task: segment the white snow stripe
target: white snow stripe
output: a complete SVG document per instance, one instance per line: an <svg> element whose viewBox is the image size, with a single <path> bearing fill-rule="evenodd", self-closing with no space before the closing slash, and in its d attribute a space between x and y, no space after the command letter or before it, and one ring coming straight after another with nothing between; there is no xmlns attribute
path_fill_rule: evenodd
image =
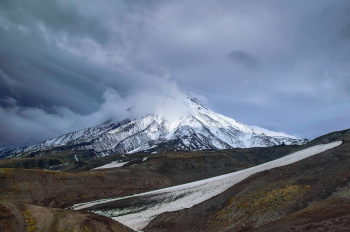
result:
<svg viewBox="0 0 350 232"><path fill-rule="evenodd" d="M97 167L93 169L90 170L103 169L112 168L121 167L130 162L128 161L126 162L114 161L108 164L103 165L99 167Z"/></svg>

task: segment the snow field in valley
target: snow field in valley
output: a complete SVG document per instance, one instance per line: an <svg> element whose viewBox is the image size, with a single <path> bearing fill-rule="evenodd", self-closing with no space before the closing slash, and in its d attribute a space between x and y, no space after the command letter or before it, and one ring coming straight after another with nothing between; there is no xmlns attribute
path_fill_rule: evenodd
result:
<svg viewBox="0 0 350 232"><path fill-rule="evenodd" d="M108 199L103 199L96 201L78 204L71 207L76 210L83 209L87 209L99 214L110 217L124 224L137 231L141 230L153 219L158 215L165 212L177 211L185 208L189 208L221 193L229 188L245 179L253 174L274 168L288 165L341 145L343 141L338 141L330 143L318 145L299 151L275 160L253 167L236 172L186 184L176 186L120 198ZM119 201L121 206L118 206ZM129 205L125 204L126 201Z"/></svg>

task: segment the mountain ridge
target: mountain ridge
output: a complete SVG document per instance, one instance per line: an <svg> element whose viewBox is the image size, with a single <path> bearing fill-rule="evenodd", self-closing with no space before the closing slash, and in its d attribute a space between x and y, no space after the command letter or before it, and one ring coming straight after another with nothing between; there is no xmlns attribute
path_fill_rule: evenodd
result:
<svg viewBox="0 0 350 232"><path fill-rule="evenodd" d="M99 125L82 130L69 133L32 145L19 148L7 149L0 151L0 157L15 157L32 152L65 146L70 146L75 150L91 149L101 156L109 155L115 153L119 154L140 152L151 152L155 153L159 152L161 147L162 152L182 150L183 151L213 149L248 148L249 147L264 147L284 144L289 145L299 145L304 144L307 140L298 139L284 136L275 136L267 134L249 126L243 124L233 119L214 112L206 107L197 100L192 98L187 97L184 101L186 108L185 113L179 114L175 118L172 116L149 114L145 116L133 119L127 119L117 122L107 121Z"/></svg>

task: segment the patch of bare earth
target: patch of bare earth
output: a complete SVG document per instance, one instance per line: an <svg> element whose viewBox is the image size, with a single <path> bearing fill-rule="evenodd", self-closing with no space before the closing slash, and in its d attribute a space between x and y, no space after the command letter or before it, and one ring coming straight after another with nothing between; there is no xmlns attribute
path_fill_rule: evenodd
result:
<svg viewBox="0 0 350 232"><path fill-rule="evenodd" d="M329 231L346 232L350 231L350 199L342 198L332 198L323 201L317 204L272 222L257 228L251 231L258 232L262 232L279 231L283 232L304 231Z"/></svg>
<svg viewBox="0 0 350 232"><path fill-rule="evenodd" d="M68 210L53 208L42 207L33 205L23 204L18 204L10 202L3 202L0 205L0 231L8 232L17 231L21 232L26 231L30 232L39 231L50 231L55 232L62 231L93 232L98 231L105 232L129 232L133 231L125 226L107 217L102 216L90 213L86 213Z"/></svg>

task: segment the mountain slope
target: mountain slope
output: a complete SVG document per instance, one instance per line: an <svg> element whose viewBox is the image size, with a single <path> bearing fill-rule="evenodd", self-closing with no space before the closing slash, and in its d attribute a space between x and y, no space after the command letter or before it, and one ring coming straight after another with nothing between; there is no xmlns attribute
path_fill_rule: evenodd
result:
<svg viewBox="0 0 350 232"><path fill-rule="evenodd" d="M102 215L110 217L136 230L141 230L153 219L158 215L165 212L179 211L185 208L190 208L222 193L234 185L254 174L275 168L291 164L331 149L341 145L343 141L337 141L331 143L313 146L272 161L256 166L236 172L177 186L139 194L135 194L132 196L113 199L100 199L94 202L90 202L78 204L73 207L75 209L87 209Z"/></svg>
<svg viewBox="0 0 350 232"><path fill-rule="evenodd" d="M342 145L290 165L265 171L251 176L222 193L206 201L187 209L175 212L165 213L156 217L143 231L168 231L278 231L349 231L349 222L350 176L349 168L350 156L349 152L350 130L339 132L334 132L311 141L314 145L326 140L336 140L343 141Z"/></svg>
<svg viewBox="0 0 350 232"><path fill-rule="evenodd" d="M288 145L302 144L306 141L298 139L282 136L276 136L275 133L267 134L210 110L194 99L186 98L184 101L186 108L185 112L176 117L168 117L164 115L148 115L132 120L128 119L120 122L115 123L109 121L97 126L80 131L70 133L33 145L21 148L7 149L0 152L0 157L7 157L26 156L35 151L45 150L54 148L63 149L68 146L73 150L92 150L101 156L117 153L132 153L144 151L151 152L161 152L183 150L224 149L234 148L263 147L285 144Z"/></svg>
<svg viewBox="0 0 350 232"><path fill-rule="evenodd" d="M34 205L2 201L0 204L0 231L22 232L25 231L82 231L86 232L91 231L126 232L133 232L133 230L109 218L90 213L84 213L62 209L38 206Z"/></svg>

